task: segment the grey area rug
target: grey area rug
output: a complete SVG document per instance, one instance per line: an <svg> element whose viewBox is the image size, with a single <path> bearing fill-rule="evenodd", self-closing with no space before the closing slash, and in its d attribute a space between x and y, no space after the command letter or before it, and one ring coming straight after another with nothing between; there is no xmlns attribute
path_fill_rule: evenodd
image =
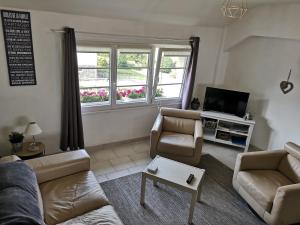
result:
<svg viewBox="0 0 300 225"><path fill-rule="evenodd" d="M191 198L190 194L180 191L162 184L157 188L153 186L152 182L148 180L146 185L145 209L139 204L140 196L141 173L131 175L102 183L100 183L110 201L125 225L176 225L187 224L190 202ZM206 173L202 190L201 199L201 203L197 202L195 208L193 222L196 225L260 225L265 224L260 218L253 213L245 202L235 191L232 186L232 181L233 171L221 163L210 155L203 155L199 167L206 169Z"/></svg>

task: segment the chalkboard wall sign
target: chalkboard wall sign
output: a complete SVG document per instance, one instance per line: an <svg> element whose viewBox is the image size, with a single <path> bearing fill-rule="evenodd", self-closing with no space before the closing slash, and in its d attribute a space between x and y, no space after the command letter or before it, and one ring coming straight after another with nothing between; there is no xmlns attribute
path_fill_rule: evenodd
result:
<svg viewBox="0 0 300 225"><path fill-rule="evenodd" d="M36 85L36 77L34 61L33 46L32 42L31 21L29 12L25 12L5 10L1 10L2 25L3 29L4 38L6 53L9 76L10 84L12 86Z"/></svg>

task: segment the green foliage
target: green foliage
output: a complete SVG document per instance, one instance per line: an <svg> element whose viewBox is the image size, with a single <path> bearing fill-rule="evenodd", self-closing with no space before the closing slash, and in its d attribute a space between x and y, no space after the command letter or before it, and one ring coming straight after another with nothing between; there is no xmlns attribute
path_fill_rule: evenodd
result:
<svg viewBox="0 0 300 225"><path fill-rule="evenodd" d="M148 59L147 55L143 54L119 54L118 59L118 67L122 67L126 68L130 67L139 66L147 65L147 61Z"/></svg>
<svg viewBox="0 0 300 225"><path fill-rule="evenodd" d="M98 53L97 56L97 67L108 67L109 63L107 60L108 59L107 56L109 56L105 53Z"/></svg>
<svg viewBox="0 0 300 225"><path fill-rule="evenodd" d="M122 54L120 54L118 57L118 67L122 67L127 68L134 65L130 64L127 56L128 55Z"/></svg>
<svg viewBox="0 0 300 225"><path fill-rule="evenodd" d="M163 95L163 89L161 88L157 88L159 89L156 89L155 97L162 97Z"/></svg>
<svg viewBox="0 0 300 225"><path fill-rule="evenodd" d="M9 141L12 143L19 143L23 141L24 137L25 136L21 133L17 132L11 132L11 134L9 134Z"/></svg>
<svg viewBox="0 0 300 225"><path fill-rule="evenodd" d="M134 63L141 66L143 65L147 65L147 62L148 58L146 54L128 54L127 57L129 61L131 61L136 62Z"/></svg>
<svg viewBox="0 0 300 225"><path fill-rule="evenodd" d="M123 96L118 92L117 93L117 100L121 100Z"/></svg>
<svg viewBox="0 0 300 225"><path fill-rule="evenodd" d="M106 99L99 96L82 96L81 99L81 103L88 103L99 102L108 101L108 98Z"/></svg>
<svg viewBox="0 0 300 225"><path fill-rule="evenodd" d="M162 68L166 68L164 69L159 70L163 73L170 73L171 71L170 67L171 68L175 66L175 64L172 60L172 58L168 57L163 57L160 67Z"/></svg>
<svg viewBox="0 0 300 225"><path fill-rule="evenodd" d="M131 99L145 98L145 93L144 92L140 93L134 92L132 92L126 96Z"/></svg>
<svg viewBox="0 0 300 225"><path fill-rule="evenodd" d="M89 90L85 90L80 92L80 99L81 103L85 103L100 102L108 101L109 99L109 95L107 91L103 89L98 90L100 91Z"/></svg>

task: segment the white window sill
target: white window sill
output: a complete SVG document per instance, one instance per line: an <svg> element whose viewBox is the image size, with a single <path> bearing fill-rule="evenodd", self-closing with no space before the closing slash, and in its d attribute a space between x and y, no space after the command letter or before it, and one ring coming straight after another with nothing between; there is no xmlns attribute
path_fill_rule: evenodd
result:
<svg viewBox="0 0 300 225"><path fill-rule="evenodd" d="M147 104L149 103L143 102L133 102L127 103L129 102L120 103L113 105L97 103L85 103L81 105L82 116L83 115L87 115L93 113L109 112L114 111L119 111L131 109L141 108L145 108L150 107L148 108L159 107L178 107L180 104L180 99L176 98L172 99L168 98L163 99L162 97L162 99L154 100L153 103Z"/></svg>

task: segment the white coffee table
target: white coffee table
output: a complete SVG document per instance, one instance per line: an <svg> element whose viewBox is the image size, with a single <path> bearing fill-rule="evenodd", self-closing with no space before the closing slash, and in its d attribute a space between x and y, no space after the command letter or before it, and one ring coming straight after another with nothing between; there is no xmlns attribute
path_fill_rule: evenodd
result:
<svg viewBox="0 0 300 225"><path fill-rule="evenodd" d="M191 193L192 195L189 214L188 223L192 224L193 215L194 211L195 203L200 200L201 185L202 183L205 171L204 169L201 169L191 166L172 160L160 156L156 156L149 165L153 163L158 166L158 170L156 174L153 174L148 171L146 167L142 174L141 191L141 195L140 202L143 207L145 203L145 190L146 178L151 179L156 187L157 182L165 184L179 189L180 190ZM194 174L194 178L191 184L187 184L186 181L190 174Z"/></svg>

